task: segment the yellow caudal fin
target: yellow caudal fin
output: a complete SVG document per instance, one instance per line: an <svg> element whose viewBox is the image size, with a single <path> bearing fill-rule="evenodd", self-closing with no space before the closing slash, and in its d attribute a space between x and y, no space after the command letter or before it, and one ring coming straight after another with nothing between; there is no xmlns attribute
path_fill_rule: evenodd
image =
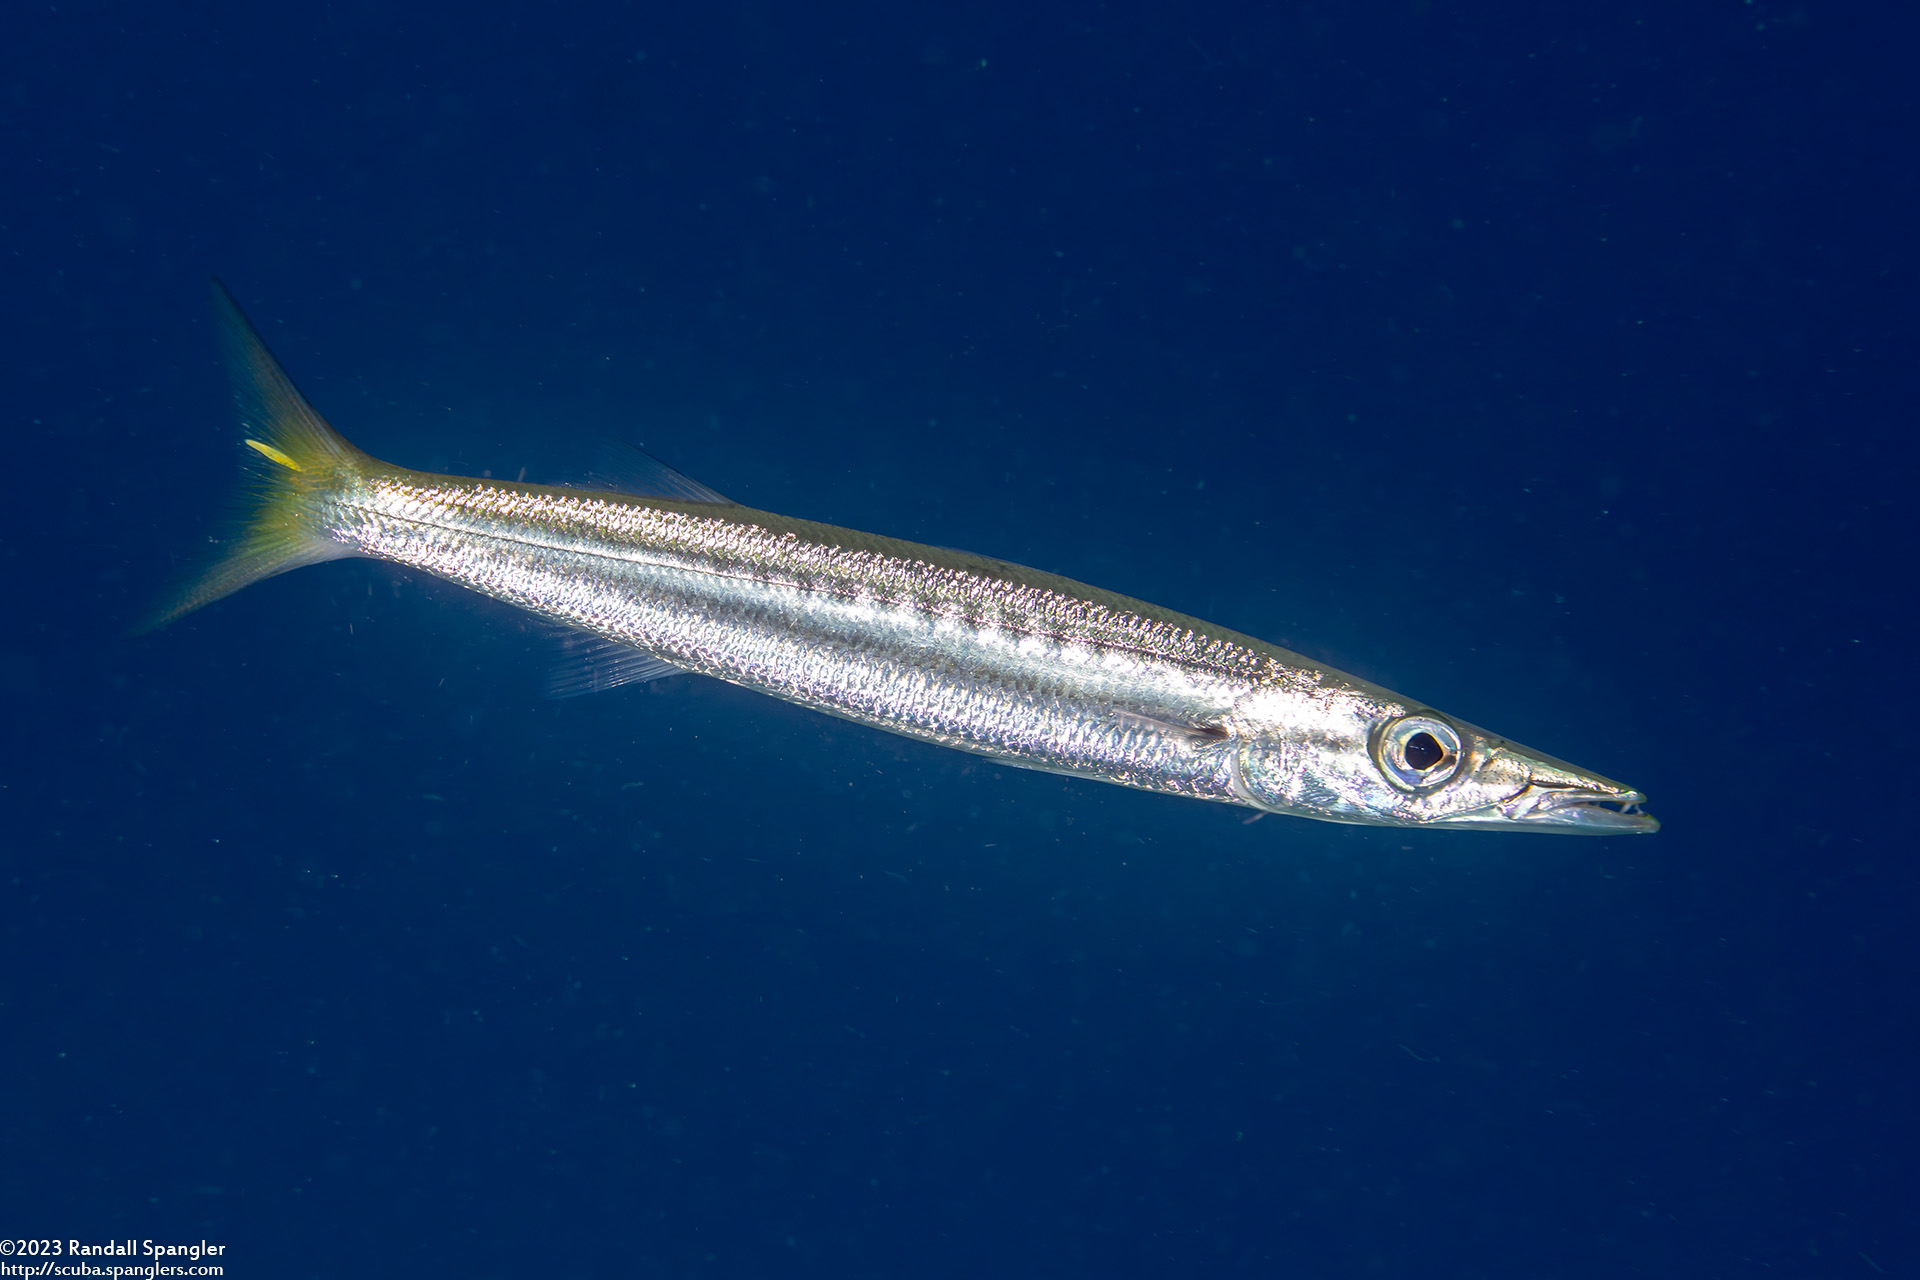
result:
<svg viewBox="0 0 1920 1280"><path fill-rule="evenodd" d="M294 568L355 554L351 549L327 536L311 517L318 500L363 473L373 460L338 435L298 392L226 289L216 279L211 286L217 325L243 433L249 481L234 530L215 559L134 630L150 631L253 583Z"/></svg>

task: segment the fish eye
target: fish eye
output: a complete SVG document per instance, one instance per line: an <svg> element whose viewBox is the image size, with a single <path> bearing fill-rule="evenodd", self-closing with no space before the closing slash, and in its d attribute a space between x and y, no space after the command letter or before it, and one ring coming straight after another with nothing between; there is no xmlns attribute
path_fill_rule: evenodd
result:
<svg viewBox="0 0 1920 1280"><path fill-rule="evenodd" d="M1444 757L1445 751L1431 733L1423 731L1406 740L1404 752L1407 761L1413 768L1424 771L1439 763Z"/></svg>
<svg viewBox="0 0 1920 1280"><path fill-rule="evenodd" d="M1463 747L1458 733L1451 725L1431 715L1410 715L1387 723L1377 737L1375 751L1376 762L1391 782L1404 789L1417 790L1436 786L1449 780L1458 770L1463 757Z"/></svg>

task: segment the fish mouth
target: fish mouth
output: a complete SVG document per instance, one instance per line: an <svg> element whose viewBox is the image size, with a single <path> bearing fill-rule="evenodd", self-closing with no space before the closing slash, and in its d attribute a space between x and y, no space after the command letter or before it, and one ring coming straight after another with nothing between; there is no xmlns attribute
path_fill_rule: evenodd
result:
<svg viewBox="0 0 1920 1280"><path fill-rule="evenodd" d="M1659 821L1639 808L1647 802L1644 794L1630 788L1611 786L1576 786L1536 779L1509 799L1443 820L1435 825L1564 834L1607 835L1650 834L1660 829Z"/></svg>
<svg viewBox="0 0 1920 1280"><path fill-rule="evenodd" d="M1539 829L1591 834L1650 834L1660 829L1659 821L1639 808L1647 802L1644 794L1630 789L1570 789L1534 784L1508 804L1497 806L1508 820Z"/></svg>

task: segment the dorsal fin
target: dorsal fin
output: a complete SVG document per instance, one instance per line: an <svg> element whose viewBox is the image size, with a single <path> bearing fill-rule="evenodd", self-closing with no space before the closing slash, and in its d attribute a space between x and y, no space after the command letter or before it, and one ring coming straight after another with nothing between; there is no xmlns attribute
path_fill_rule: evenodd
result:
<svg viewBox="0 0 1920 1280"><path fill-rule="evenodd" d="M709 487L687 476L655 458L637 446L610 436L602 441L600 455L588 478L591 486L651 498L664 498L729 505L738 505Z"/></svg>

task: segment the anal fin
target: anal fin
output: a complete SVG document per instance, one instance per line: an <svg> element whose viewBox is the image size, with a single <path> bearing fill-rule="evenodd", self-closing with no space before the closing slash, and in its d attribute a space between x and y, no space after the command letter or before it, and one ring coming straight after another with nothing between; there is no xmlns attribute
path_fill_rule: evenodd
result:
<svg viewBox="0 0 1920 1280"><path fill-rule="evenodd" d="M564 699L608 690L629 684L642 683L681 674L689 674L686 669L631 645L574 629L562 629L556 637L564 654L551 670L547 691L550 697Z"/></svg>

